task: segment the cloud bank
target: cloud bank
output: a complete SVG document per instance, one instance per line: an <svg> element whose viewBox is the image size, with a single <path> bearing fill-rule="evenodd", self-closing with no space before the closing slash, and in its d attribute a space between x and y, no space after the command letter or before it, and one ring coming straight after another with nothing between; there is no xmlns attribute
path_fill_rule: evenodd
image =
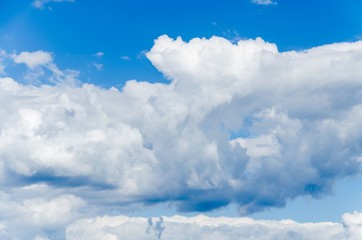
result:
<svg viewBox="0 0 362 240"><path fill-rule="evenodd" d="M272 221L258 220L254 220L250 218L231 218L223 217L213 218L200 215L198 216L189 218L180 216L153 218L132 218L124 216L111 217L107 216L80 220L67 227L66 236L68 240L125 239L125 240L136 239L194 239L207 240L211 239L220 240L272 240L276 239L281 240L294 240L298 239L319 240L328 240L359 239L362 237L361 226L357 230L349 220L343 224L327 222L315 223L300 223L290 220ZM346 214L348 219L357 217L360 225L361 222L360 213ZM352 230L351 235L346 235L345 229Z"/></svg>
<svg viewBox="0 0 362 240"><path fill-rule="evenodd" d="M33 236L63 239L65 233L60 229L79 218L100 215L113 211L118 213L136 206L169 202L180 211L206 211L227 205L232 202L239 205L239 213L247 214L273 207L283 207L287 200L308 194L318 198L330 193L336 180L358 173L361 160L362 82L362 42L331 44L302 51L279 52L275 44L268 43L260 39L239 41L236 45L223 38L193 39L189 42L161 35L146 55L153 65L170 80L169 84L128 81L121 90L115 88L105 89L89 84L80 85L76 79L77 73L71 70L60 71L46 52L22 53L13 57L14 61L28 65L28 81L21 83L8 76L0 79L0 177L1 191L0 206L6 214L1 217L0 222L9 234ZM65 206L59 210L52 208L60 202ZM24 222L19 216L29 217L30 221ZM17 232L18 226L25 226L22 233ZM46 82L37 80L44 77ZM37 235L39 231L47 235Z"/></svg>

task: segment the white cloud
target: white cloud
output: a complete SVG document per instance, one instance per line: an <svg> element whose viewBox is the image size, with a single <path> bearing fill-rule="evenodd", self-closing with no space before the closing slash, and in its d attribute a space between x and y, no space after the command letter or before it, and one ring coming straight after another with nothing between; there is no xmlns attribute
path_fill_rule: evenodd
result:
<svg viewBox="0 0 362 240"><path fill-rule="evenodd" d="M105 54L102 52L97 52L99 53L95 53L94 55L100 57L101 57Z"/></svg>
<svg viewBox="0 0 362 240"><path fill-rule="evenodd" d="M275 5L278 3L271 1L273 0L252 0L252 2L260 5Z"/></svg>
<svg viewBox="0 0 362 240"><path fill-rule="evenodd" d="M28 71L24 78L24 80L28 83L34 84L38 84L42 83L41 78L47 77L47 81L54 84L59 83L63 83L74 84L78 81L77 79L79 72L74 70L66 69L65 71L61 71L53 61L53 59L50 53L42 51L38 51L34 52L22 52L18 55L14 54L12 56L14 62L19 64L24 63L28 67ZM48 70L52 73L49 77L44 70Z"/></svg>
<svg viewBox="0 0 362 240"><path fill-rule="evenodd" d="M331 44L299 52L279 52L276 46L261 39L239 41L236 45L223 38L193 39L189 42L161 36L147 55L153 65L170 80L169 84L128 81L122 90L102 88L87 84L80 85L72 84L78 72L59 70L53 61L43 57L33 58L31 53L14 56L26 56L17 61L27 64L29 71L50 71L53 85L24 85L9 78L0 78L0 176L3 193L1 197L4 209L17 209L20 204L24 210L16 214L30 220L29 224L40 231L32 233L32 237L39 236L55 224L50 221L37 222L30 209L46 209L60 215L61 227L79 217L102 215L111 207L117 212L134 205L171 201L180 211L205 211L234 202L240 206L240 213L246 214L274 207L283 207L286 201L305 194L319 197L330 192L335 180L359 172L362 136L360 124L362 120L362 86L361 77L362 42ZM45 183L51 196L46 199L38 190L25 195L20 188ZM52 204L65 197L70 202L78 203L61 213L52 210ZM9 233L17 232L10 225L17 227L22 224L6 224L12 217L4 217L4 225ZM4 216L14 216L8 210Z"/></svg>
<svg viewBox="0 0 362 240"><path fill-rule="evenodd" d="M53 61L51 54L47 52L41 51L38 51L34 52L22 52L18 55L15 55L14 53L13 58L15 63L22 63L26 64L29 68L33 69L36 67L43 65L45 65Z"/></svg>
<svg viewBox="0 0 362 240"><path fill-rule="evenodd" d="M93 63L93 64L99 72L100 71L101 71L103 67L103 64L95 63Z"/></svg>
<svg viewBox="0 0 362 240"><path fill-rule="evenodd" d="M250 218L231 218L223 217L213 218L201 215L189 218L180 216L153 218L132 218L124 216L111 217L107 216L80 220L67 227L66 240L121 239L192 239L209 240L213 239L221 240L225 239L232 240L254 239L255 240L293 240L297 239L320 240L341 240L345 238L342 224L326 222L318 223L298 223L291 220L272 221L258 220L254 220Z"/></svg>
<svg viewBox="0 0 362 240"><path fill-rule="evenodd" d="M54 197L54 190L44 184L35 184L19 188L13 188L11 194L0 191L0 209L2 213L1 219L5 221L0 232L0 236L6 236L5 239L59 239L64 238L64 228L71 222L85 215L78 212L86 206L86 204L81 198L68 194L60 194ZM47 236L50 231L54 232L57 231L58 238L54 236Z"/></svg>
<svg viewBox="0 0 362 240"><path fill-rule="evenodd" d="M130 60L130 57L126 56L122 56L121 59L126 60Z"/></svg>
<svg viewBox="0 0 362 240"><path fill-rule="evenodd" d="M43 9L45 4L47 4L51 2L73 2L76 0L34 0L32 4L32 6L35 6L33 7Z"/></svg>
<svg viewBox="0 0 362 240"><path fill-rule="evenodd" d="M355 211L352 215L352 213L348 213L344 214L342 218L343 220L343 224L346 230L347 238L349 240L358 240L362 238L362 213L360 212Z"/></svg>

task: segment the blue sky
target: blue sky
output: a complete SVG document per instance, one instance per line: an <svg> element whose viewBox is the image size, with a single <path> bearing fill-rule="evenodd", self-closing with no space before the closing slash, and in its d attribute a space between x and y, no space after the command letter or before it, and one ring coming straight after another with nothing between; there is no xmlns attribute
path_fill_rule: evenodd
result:
<svg viewBox="0 0 362 240"><path fill-rule="evenodd" d="M100 1L50 2L44 5L44 9L35 8L27 0L1 1L1 36L0 43L3 49L10 51L34 51L42 49L54 54L58 65L64 68L81 69L80 79L84 82L90 82L105 86L123 85L125 81L132 79L142 81L163 82L162 76L149 62L144 56L143 51L149 50L153 45L153 41L161 35L166 34L173 38L180 36L186 41L196 37L210 37L216 35L232 40L261 37L266 41L277 44L280 51L293 50L301 50L316 46L338 42L358 40L362 35L362 18L359 13L362 6L362 2L354 0L340 1L336 0L322 1L278 1L276 5L260 5L247 0L231 1L172 1L163 0L149 1ZM105 65L100 73L92 66L95 61ZM105 55L101 59L91 56L99 51ZM124 60L122 56L130 57L130 61Z"/></svg>
<svg viewBox="0 0 362 240"><path fill-rule="evenodd" d="M261 220L291 219L301 222L333 222L349 226L349 219L358 218L362 207L360 165L362 161L362 94L361 70L362 48L362 2L357 0L275 0L227 0L223 1L135 0L110 1L80 0L5 0L0 2L0 117L0 204L0 237L41 240L48 239L82 239L65 229L85 228L81 219L108 216L154 217L180 215L191 217L201 213L211 217L225 216L230 217L246 216ZM19 216L32 219L26 224L19 220ZM336 225L336 236L342 232L342 225ZM151 228L160 233L159 240L163 230L150 224ZM18 226L25 226L22 234L16 231ZM53 206L64 205L64 211ZM165 224L175 221L169 218Z"/></svg>

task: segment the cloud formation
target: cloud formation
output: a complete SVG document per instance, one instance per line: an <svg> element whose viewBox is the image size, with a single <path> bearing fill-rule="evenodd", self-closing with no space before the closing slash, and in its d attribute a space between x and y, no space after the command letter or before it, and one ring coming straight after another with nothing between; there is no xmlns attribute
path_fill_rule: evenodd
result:
<svg viewBox="0 0 362 240"><path fill-rule="evenodd" d="M0 78L0 160L1 208L7 210L0 221L7 234L18 234L14 228L25 225L19 216L31 219L23 230L30 236L47 237L51 239L63 239L59 229L78 218L102 215L111 211L122 212L124 208L169 201L180 211L206 211L233 203L239 204L239 213L247 214L273 207L283 207L287 201L301 195L320 197L330 192L336 180L358 173L361 160L362 83L361 78L362 42L331 44L299 52L279 52L275 44L268 43L260 39L239 41L236 45L223 38L193 39L189 42L161 35L146 55L153 65L170 80L169 84L128 81L121 91L115 88L105 89L89 84L79 85L72 70L60 71L46 52L22 53L14 57L14 61L27 64L29 72L50 71L50 76L44 84L20 83L9 77ZM66 207L54 212L52 207L60 202ZM161 228L155 226L148 231L159 234ZM50 217L56 222L42 221ZM34 81L39 76L29 75ZM41 194L46 189L46 198Z"/></svg>
<svg viewBox="0 0 362 240"><path fill-rule="evenodd" d="M14 54L13 57L15 63L22 63L26 64L29 68L33 69L38 66L45 65L53 61L52 57L50 54L50 53L42 51L37 51L35 52L22 52L18 55Z"/></svg>
<svg viewBox="0 0 362 240"><path fill-rule="evenodd" d="M189 218L180 216L153 218L132 218L124 216L111 217L107 216L80 220L67 227L66 236L66 240L126 239L179 239L222 240L246 240L250 239L259 240L294 240L298 239L319 240L341 240L346 239L344 230L342 224L329 222L315 223L300 223L290 220L272 221L258 220L254 220L250 218L232 218L222 217L214 218L201 215Z"/></svg>
<svg viewBox="0 0 362 240"><path fill-rule="evenodd" d="M13 59L15 63L20 64L24 63L27 67L28 71L24 77L24 82L30 83L36 85L45 83L58 84L63 84L65 83L70 85L74 84L79 81L77 79L79 72L74 70L67 69L63 71L59 69L55 63L53 62L53 58L49 52L41 51L36 51L34 52L22 52L19 54L14 54L9 56ZM100 71L103 65L97 63L96 67ZM47 70L50 74L46 73L45 70ZM1 71L1 64L0 69Z"/></svg>

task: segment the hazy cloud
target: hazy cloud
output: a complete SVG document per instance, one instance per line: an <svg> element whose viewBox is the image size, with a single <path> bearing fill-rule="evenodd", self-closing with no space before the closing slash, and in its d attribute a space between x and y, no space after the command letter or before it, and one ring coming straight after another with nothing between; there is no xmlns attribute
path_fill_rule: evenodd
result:
<svg viewBox="0 0 362 240"><path fill-rule="evenodd" d="M32 6L35 6L33 7L42 9L45 7L43 6L51 2L73 2L76 0L34 0L32 4Z"/></svg>
<svg viewBox="0 0 362 240"><path fill-rule="evenodd" d="M5 73L5 66L4 62L5 60L8 56L4 50L0 50L0 75L4 75Z"/></svg>
<svg viewBox="0 0 362 240"><path fill-rule="evenodd" d="M271 0L252 0L252 2L260 5L276 5L277 3Z"/></svg>
<svg viewBox="0 0 362 240"><path fill-rule="evenodd" d="M99 53L95 53L94 55L100 57L101 57L105 54L102 52L97 52Z"/></svg>
<svg viewBox="0 0 362 240"><path fill-rule="evenodd" d="M103 64L95 63L93 63L93 64L99 72L100 71L101 71L103 67Z"/></svg>

